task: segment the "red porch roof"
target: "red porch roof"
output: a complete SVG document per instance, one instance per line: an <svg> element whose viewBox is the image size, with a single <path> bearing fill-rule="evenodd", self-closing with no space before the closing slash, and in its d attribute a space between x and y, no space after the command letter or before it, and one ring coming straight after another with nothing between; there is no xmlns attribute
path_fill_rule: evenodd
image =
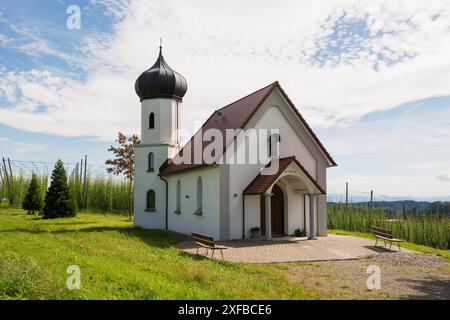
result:
<svg viewBox="0 0 450 320"><path fill-rule="evenodd" d="M258 174L255 178L246 188L243 193L248 195L251 194L262 194L266 192L269 188L279 177L288 166L293 162L299 167L308 178L318 189L321 193L325 194L325 192L321 186L317 182L302 165L301 165L294 155L289 157L281 158L279 160L279 166L278 170L275 174L271 175L266 175Z"/></svg>

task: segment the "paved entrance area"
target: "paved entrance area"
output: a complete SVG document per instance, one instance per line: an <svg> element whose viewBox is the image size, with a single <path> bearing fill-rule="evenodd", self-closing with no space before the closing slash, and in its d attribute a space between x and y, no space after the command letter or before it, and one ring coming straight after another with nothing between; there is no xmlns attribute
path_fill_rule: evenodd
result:
<svg viewBox="0 0 450 320"><path fill-rule="evenodd" d="M259 240L244 240L222 241L217 243L228 248L223 251L224 255L224 259L236 262L256 263L299 262L345 260L357 259L364 257L376 255L383 252L389 252L389 244L383 248L383 242L379 241L377 247L374 246L375 240L349 236L331 234L326 237L318 237L317 240L307 240L306 238L286 237L276 238L271 241ZM197 245L191 241L185 241L177 245L180 249L186 252L195 254L197 249ZM214 255L214 259L221 259L220 252L216 251ZM201 247L198 252L205 255L206 249ZM392 245L392 252L398 251L398 247ZM411 252L411 250L401 248L402 252ZM209 251L209 258L211 255L211 251Z"/></svg>

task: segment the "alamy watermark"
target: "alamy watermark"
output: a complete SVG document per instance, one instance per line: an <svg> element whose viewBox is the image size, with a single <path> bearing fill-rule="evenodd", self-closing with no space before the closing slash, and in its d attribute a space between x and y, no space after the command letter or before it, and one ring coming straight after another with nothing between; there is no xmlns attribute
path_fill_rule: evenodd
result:
<svg viewBox="0 0 450 320"><path fill-rule="evenodd" d="M183 148L170 162L176 165L187 164L257 164L264 168L261 172L262 175L273 175L279 170L280 144L280 129L227 129L224 131L214 128L205 130L200 129ZM185 133L184 131L178 130L175 134Z"/></svg>
<svg viewBox="0 0 450 320"><path fill-rule="evenodd" d="M67 18L66 23L67 29L72 30L80 30L81 28L81 10L79 6L77 5L69 5L66 10L66 12L69 16Z"/></svg>
<svg viewBox="0 0 450 320"><path fill-rule="evenodd" d="M366 273L370 275L366 281L367 287L370 290L380 290L381 288L381 269L379 266L375 265L370 265L367 269Z"/></svg>
<svg viewBox="0 0 450 320"><path fill-rule="evenodd" d="M81 289L81 271L79 266L75 265L71 265L67 267L66 271L69 276L68 276L66 281L66 285L69 290L77 290Z"/></svg>

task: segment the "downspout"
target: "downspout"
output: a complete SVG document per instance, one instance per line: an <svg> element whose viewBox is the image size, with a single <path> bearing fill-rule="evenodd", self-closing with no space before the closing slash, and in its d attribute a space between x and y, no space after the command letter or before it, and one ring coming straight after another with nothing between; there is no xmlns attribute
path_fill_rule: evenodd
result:
<svg viewBox="0 0 450 320"><path fill-rule="evenodd" d="M166 182L165 183L166 189L165 187L166 193L165 202L165 229L168 230L168 183L166 179L165 179L160 175L158 175L162 181Z"/></svg>
<svg viewBox="0 0 450 320"><path fill-rule="evenodd" d="M243 196L242 201L242 211L243 215L242 224L242 239L245 239L245 196L243 193L242 198Z"/></svg>

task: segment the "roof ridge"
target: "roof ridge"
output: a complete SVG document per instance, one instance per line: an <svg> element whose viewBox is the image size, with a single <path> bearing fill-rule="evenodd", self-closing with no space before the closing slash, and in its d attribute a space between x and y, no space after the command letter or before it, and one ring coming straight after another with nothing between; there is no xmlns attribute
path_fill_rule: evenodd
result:
<svg viewBox="0 0 450 320"><path fill-rule="evenodd" d="M253 92L228 104L223 107L220 108L215 110L216 111L221 110L230 106L238 102L255 94L272 86L274 87L278 85L279 85L279 83L278 81L274 81L268 85Z"/></svg>

